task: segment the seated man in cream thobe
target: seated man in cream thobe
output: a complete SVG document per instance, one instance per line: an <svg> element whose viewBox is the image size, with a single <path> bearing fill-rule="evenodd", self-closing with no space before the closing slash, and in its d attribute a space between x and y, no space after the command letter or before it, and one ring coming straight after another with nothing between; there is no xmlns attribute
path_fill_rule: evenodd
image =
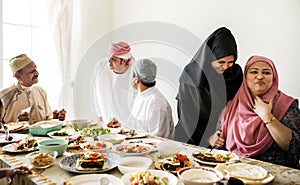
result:
<svg viewBox="0 0 300 185"><path fill-rule="evenodd" d="M10 87L7 88L0 91L0 97L3 102L3 109L1 113L1 121L4 121L6 123L13 122L17 121L22 111L26 109L30 110L28 113L29 123L32 124L39 121L49 119L52 113L50 106L48 102L46 93L44 89L33 84L38 83L38 77L39 73L36 65L26 54L22 54L11 59L9 63L14 76L18 82Z"/></svg>

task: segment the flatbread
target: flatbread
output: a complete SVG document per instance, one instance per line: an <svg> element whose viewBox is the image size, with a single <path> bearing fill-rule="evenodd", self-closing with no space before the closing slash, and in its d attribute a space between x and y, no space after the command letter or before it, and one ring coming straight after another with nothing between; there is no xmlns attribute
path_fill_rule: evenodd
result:
<svg viewBox="0 0 300 185"><path fill-rule="evenodd" d="M237 163L229 165L226 169L223 170L227 173L232 177L245 179L252 180L261 180L265 179L268 175L268 171L263 168L259 166L245 163Z"/></svg>
<svg viewBox="0 0 300 185"><path fill-rule="evenodd" d="M7 123L6 125L9 131L9 132L13 132L18 130L22 130L24 127L24 122L10 122L12 123ZM5 132L4 129L5 128L1 128L0 132L4 132L3 133Z"/></svg>

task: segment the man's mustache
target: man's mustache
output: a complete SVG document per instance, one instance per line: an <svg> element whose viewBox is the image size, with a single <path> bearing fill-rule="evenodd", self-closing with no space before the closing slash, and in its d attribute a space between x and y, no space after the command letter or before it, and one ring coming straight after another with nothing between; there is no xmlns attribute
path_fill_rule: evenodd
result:
<svg viewBox="0 0 300 185"><path fill-rule="evenodd" d="M33 80L38 79L38 75L36 75L31 79Z"/></svg>

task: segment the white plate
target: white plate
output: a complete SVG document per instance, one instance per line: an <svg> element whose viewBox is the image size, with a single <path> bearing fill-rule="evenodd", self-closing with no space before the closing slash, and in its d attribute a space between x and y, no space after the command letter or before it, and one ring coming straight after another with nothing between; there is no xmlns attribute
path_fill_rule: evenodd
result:
<svg viewBox="0 0 300 185"><path fill-rule="evenodd" d="M142 143L152 145L154 147L153 151L157 151L157 144L162 142L163 141L158 139L152 138L143 138L139 139L131 139L123 141L122 143L126 144L131 143Z"/></svg>
<svg viewBox="0 0 300 185"><path fill-rule="evenodd" d="M1 134L0 137L0 144L7 144L11 143L24 139L26 136L27 138L27 135L21 134L9 134L14 138L10 141L5 140L6 136L5 134Z"/></svg>
<svg viewBox="0 0 300 185"><path fill-rule="evenodd" d="M177 173L177 171L179 171L181 168L177 170L175 171L171 171L165 170L161 168L161 163L162 163L167 159L161 159L163 160L156 161L155 164L155 168L161 170L167 171L171 173ZM200 166L197 162L190 160L191 164L192 165L186 166L184 167L199 167Z"/></svg>
<svg viewBox="0 0 300 185"><path fill-rule="evenodd" d="M69 182L73 185L95 185L99 184L100 180L102 177L106 177L112 184L113 185L122 185L122 181L118 178L112 175L108 174L86 174L84 175L77 175L68 179L67 179L63 182Z"/></svg>
<svg viewBox="0 0 300 185"><path fill-rule="evenodd" d="M237 155L228 151L220 150L215 149L210 152L210 149L206 149L208 150L199 151L199 152L212 153L225 155L227 154L231 154L232 157L231 158L228 162L216 162L204 161L197 158L193 156L193 159L198 162L204 164L211 165L226 164L230 164L235 162L239 159Z"/></svg>
<svg viewBox="0 0 300 185"><path fill-rule="evenodd" d="M113 147L113 144L109 142L105 141L88 141L84 143L81 143L79 144L82 149L89 151L103 152L108 150L109 149ZM97 142L98 143L105 144L105 147L96 147ZM92 147L90 148L86 148L87 145L89 145Z"/></svg>
<svg viewBox="0 0 300 185"><path fill-rule="evenodd" d="M275 177L270 173L268 173L266 177L264 179L260 180L252 180L240 178L237 178L241 180L246 184L257 185L268 184L273 181ZM225 179L229 179L230 177L230 175L224 171L229 167L227 166L234 165L232 164L227 165L221 164L220 164L215 167L215 169L216 169L222 172L224 176ZM248 164L244 164L242 165L246 165Z"/></svg>
<svg viewBox="0 0 300 185"><path fill-rule="evenodd" d="M70 129L68 130L58 130L47 133L48 136L52 138L63 139L69 138L70 137L79 135L78 132L74 131L76 130ZM58 132L59 133L63 132L65 131L69 134L66 136L56 136L53 134Z"/></svg>
<svg viewBox="0 0 300 185"><path fill-rule="evenodd" d="M84 174L91 173L98 173L108 171L116 167L117 166L116 161L118 161L119 157L117 154L111 153L102 153L107 156L108 168L99 170L91 170L89 171L77 170L76 165L77 159L81 157L81 156L85 154L77 154L69 156L66 157L62 159L59 163L60 167L65 170L68 171L76 173L80 173Z"/></svg>
<svg viewBox="0 0 300 185"><path fill-rule="evenodd" d="M13 149L16 147L14 147L16 143L12 143L7 145L6 145L2 147L2 151L12 153L25 153L34 151L38 150L38 146L33 148L28 148L28 150L17 150Z"/></svg>
<svg viewBox="0 0 300 185"><path fill-rule="evenodd" d="M23 121L19 122L11 122L6 124L6 125L11 133L14 132L20 131L23 130L28 130L29 123L27 122L29 121ZM5 133L4 128L2 128L1 127L0 132Z"/></svg>
<svg viewBox="0 0 300 185"><path fill-rule="evenodd" d="M104 134L100 136L97 137L98 139L102 141L106 141L111 143L114 144L118 144L125 140L126 138L126 136L125 135L112 133L113 134Z"/></svg>
<svg viewBox="0 0 300 185"><path fill-rule="evenodd" d="M168 185L176 185L178 181L177 177L174 175L168 172L160 170L146 170L148 171L152 174L151 175L163 177L167 177L168 179ZM121 181L122 181L124 185L130 185L130 178L132 174L135 174L133 173L128 173L126 174L121 177Z"/></svg>
<svg viewBox="0 0 300 185"><path fill-rule="evenodd" d="M137 132L137 134L133 136L127 136L127 139L142 138L143 138L149 135L148 134L147 132Z"/></svg>
<svg viewBox="0 0 300 185"><path fill-rule="evenodd" d="M126 156L144 155L148 154L153 151L153 146L148 144L138 143L130 143L126 144L118 144L113 146L113 150L121 155ZM127 151L125 150L128 149ZM121 149L122 147L122 151Z"/></svg>

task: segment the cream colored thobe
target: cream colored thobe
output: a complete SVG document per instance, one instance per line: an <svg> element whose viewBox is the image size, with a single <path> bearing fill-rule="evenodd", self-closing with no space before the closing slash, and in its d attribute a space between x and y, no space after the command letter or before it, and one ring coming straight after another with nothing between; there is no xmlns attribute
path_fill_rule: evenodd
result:
<svg viewBox="0 0 300 185"><path fill-rule="evenodd" d="M10 87L0 91L0 96L3 102L3 108L1 114L1 119L6 123L13 122L17 121L18 115L25 109L30 109L29 114L29 123L32 124L36 122L44 120L49 119L52 113L51 108L48 102L46 93L43 88L38 86L24 87L19 84L15 84Z"/></svg>

